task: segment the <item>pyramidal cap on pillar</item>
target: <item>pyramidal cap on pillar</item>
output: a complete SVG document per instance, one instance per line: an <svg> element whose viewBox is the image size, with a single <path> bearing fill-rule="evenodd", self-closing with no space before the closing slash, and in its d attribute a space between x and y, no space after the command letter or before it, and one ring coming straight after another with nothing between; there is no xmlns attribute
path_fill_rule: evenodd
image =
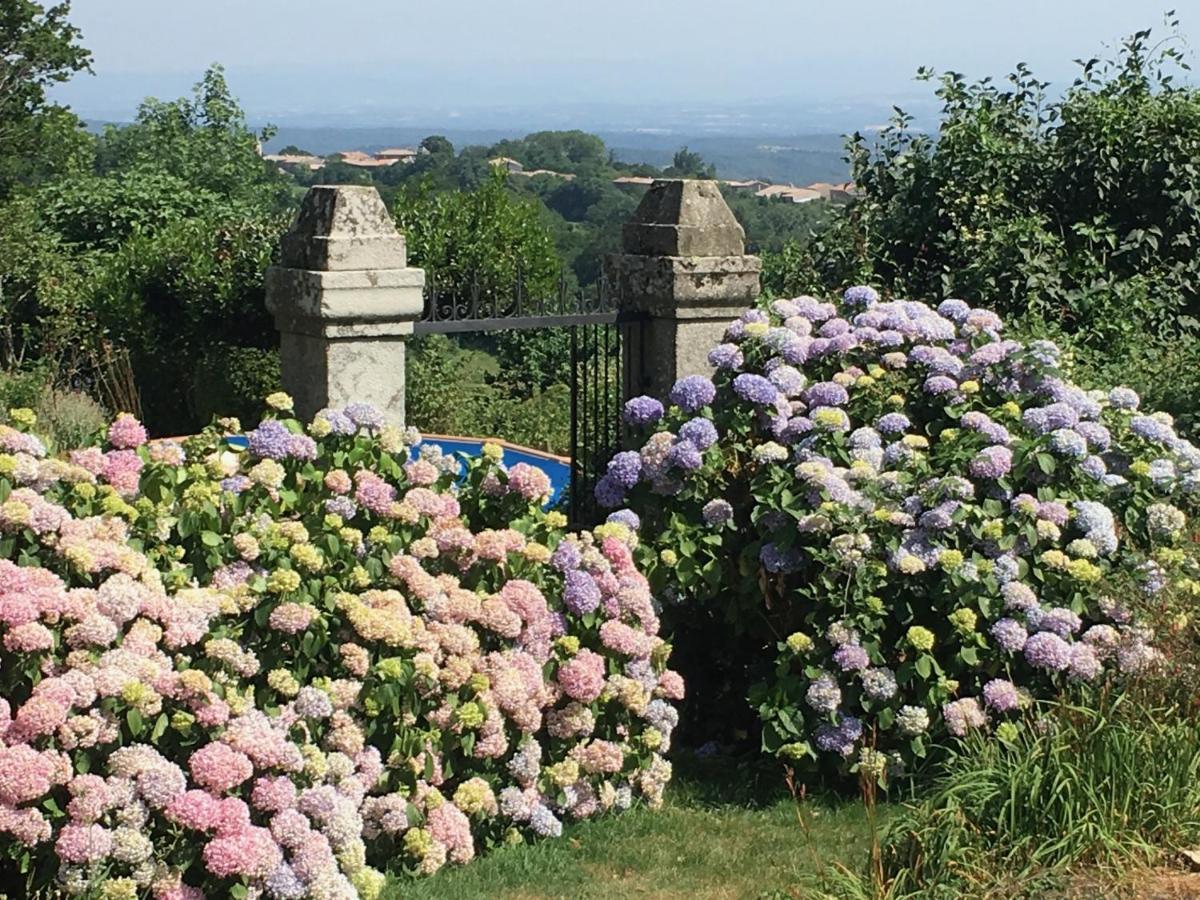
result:
<svg viewBox="0 0 1200 900"><path fill-rule="evenodd" d="M340 337L412 333L412 323L423 310L424 270L407 267L405 242L374 186L313 186L306 194L289 231L280 239L281 261L266 272L266 306L274 313L280 330Z"/></svg>
<svg viewBox="0 0 1200 900"><path fill-rule="evenodd" d="M375 188L370 186L346 186L318 185L309 189L289 230L281 241L281 262L284 267L322 271L332 271L406 268L405 241Z"/></svg>
<svg viewBox="0 0 1200 900"><path fill-rule="evenodd" d="M744 231L725 201L716 182L707 180L655 180L648 189L630 220L623 227L623 249L626 254L650 256L695 257L739 256L745 253Z"/></svg>

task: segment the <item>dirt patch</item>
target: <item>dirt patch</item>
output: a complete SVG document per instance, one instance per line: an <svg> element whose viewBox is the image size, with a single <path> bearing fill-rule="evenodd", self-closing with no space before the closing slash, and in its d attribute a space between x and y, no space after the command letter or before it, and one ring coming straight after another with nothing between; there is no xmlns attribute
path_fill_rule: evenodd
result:
<svg viewBox="0 0 1200 900"><path fill-rule="evenodd" d="M1117 881L1109 879L1075 878L1065 896L1069 900L1094 900L1098 897L1105 897L1109 900L1200 900L1200 873L1185 872L1177 869L1158 868L1128 872Z"/></svg>

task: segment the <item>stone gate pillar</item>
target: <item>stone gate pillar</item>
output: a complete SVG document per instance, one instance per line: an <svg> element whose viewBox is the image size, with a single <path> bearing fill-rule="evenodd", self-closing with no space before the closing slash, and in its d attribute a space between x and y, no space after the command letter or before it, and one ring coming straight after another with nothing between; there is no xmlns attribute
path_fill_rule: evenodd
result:
<svg viewBox="0 0 1200 900"><path fill-rule="evenodd" d="M381 410L389 422L402 426L405 414L405 340L423 309L424 270L407 267L405 243L374 186L315 186L310 188L289 231L281 238L281 263L266 272L266 303L281 334L282 387L294 397L297 414L306 419L324 407L343 406L353 401L370 403Z"/></svg>
<svg viewBox="0 0 1200 900"><path fill-rule="evenodd" d="M605 261L606 279L622 311L644 314L647 320L639 327L630 328L626 344L626 397L647 394L664 399L677 378L692 374L711 374L706 354L719 342L728 323L759 297L761 259L745 254L744 232L713 181L687 180L656 180L649 188L630 221L623 226L623 254L611 255Z"/></svg>

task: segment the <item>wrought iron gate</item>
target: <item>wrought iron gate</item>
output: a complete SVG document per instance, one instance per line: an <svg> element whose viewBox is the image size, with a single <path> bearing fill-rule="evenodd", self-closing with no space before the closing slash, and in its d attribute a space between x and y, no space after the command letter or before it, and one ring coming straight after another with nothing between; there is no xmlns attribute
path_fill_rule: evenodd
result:
<svg viewBox="0 0 1200 900"><path fill-rule="evenodd" d="M573 290L564 274L560 276L556 290L549 296L528 297L519 272L510 295L483 291L476 282L465 296L439 294L435 273L427 273L424 313L414 326L414 334L448 334L558 328L570 331L570 437L571 477L567 501L568 515L573 525L591 526L599 515L594 498L594 486L604 466L619 448L622 434L621 411L629 360L623 350L629 330L638 326L639 316L621 313L603 280L589 290Z"/></svg>

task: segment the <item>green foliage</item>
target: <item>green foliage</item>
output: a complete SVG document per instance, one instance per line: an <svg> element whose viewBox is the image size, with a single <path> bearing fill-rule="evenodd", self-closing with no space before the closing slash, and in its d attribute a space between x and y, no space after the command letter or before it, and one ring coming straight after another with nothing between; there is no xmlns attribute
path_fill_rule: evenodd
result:
<svg viewBox="0 0 1200 900"><path fill-rule="evenodd" d="M499 362L485 351L463 349L457 342L440 334L427 336L410 341L407 354L408 418L414 425L429 433L504 438L515 443L562 454L569 452L570 418L569 370L563 371L547 360L547 371L555 374L536 383L520 380L521 373L540 373L540 364L522 364L519 355L524 347L535 356L570 339L565 331L506 332L499 340ZM497 377L496 371L519 380L509 381ZM569 354L564 366L569 367Z"/></svg>
<svg viewBox="0 0 1200 900"><path fill-rule="evenodd" d="M224 195L192 184L188 179L151 167L140 167L109 175L82 175L68 179L56 179L39 188L34 195L45 226L68 243L88 248L97 247L114 248L134 233L155 233L173 223L206 215L222 215L230 218L251 213L251 208L233 203Z"/></svg>
<svg viewBox="0 0 1200 900"><path fill-rule="evenodd" d="M157 433L186 434L219 408L251 418L265 387L277 385L276 330L264 304L263 273L272 260L285 223L280 217L263 216L233 220L185 219L153 235L136 234L104 261L95 275L94 311L104 336L130 351L147 421ZM229 400L231 406L217 407L218 400Z"/></svg>
<svg viewBox="0 0 1200 900"><path fill-rule="evenodd" d="M560 268L551 236L541 222L537 207L507 192L504 176L497 174L475 191L433 192L425 188L397 198L394 210L399 227L406 233L410 262L432 273L438 302L463 302L478 296L482 302L510 303L519 280L530 297L547 296L557 282Z"/></svg>
<svg viewBox="0 0 1200 900"><path fill-rule="evenodd" d="M503 156L517 159L528 169L546 169L557 172L576 174L595 174L608 167L608 154L604 143L598 136L577 130L567 131L546 131L536 132L519 139L502 141L492 146L488 152L489 157Z"/></svg>

